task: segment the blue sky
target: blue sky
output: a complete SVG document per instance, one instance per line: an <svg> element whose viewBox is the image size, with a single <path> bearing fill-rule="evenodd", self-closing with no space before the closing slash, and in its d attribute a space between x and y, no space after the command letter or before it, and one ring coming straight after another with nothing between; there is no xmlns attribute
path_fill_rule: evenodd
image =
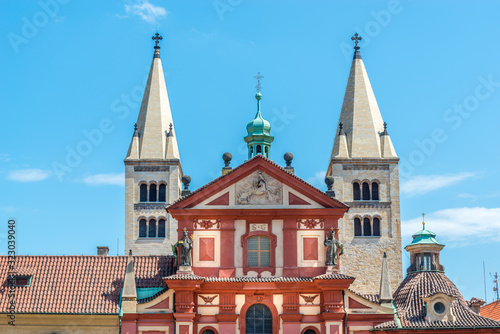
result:
<svg viewBox="0 0 500 334"><path fill-rule="evenodd" d="M401 162L401 205L404 245L410 242L412 233L422 228L420 214L425 211L428 229L438 233L438 239L448 246L441 252L447 275L456 283L466 298L484 297L483 260L486 267L488 301L493 297L490 273L500 270L498 251L500 236L500 180L496 177L499 163L500 39L499 3L491 1L460 2L444 1L259 1L237 0L191 1L83 1L72 0L12 1L0 2L0 99L2 103L0 143L0 217L6 233L9 216L18 220L18 254L95 254L95 246L108 245L112 254L124 252L124 215L123 160L129 145L153 51L151 36L158 28L163 37L161 53L184 171L192 177L192 190L220 175L223 151L233 153L233 166L245 161L245 125L255 115L255 73L263 73L262 108L264 117L273 123L272 159L281 164L284 152L292 151L297 175L324 189L323 176L327 167L352 56L351 36L356 32L362 35L361 52L381 111ZM69 161L71 166L61 178L56 167ZM0 253L6 254L5 233L0 231ZM78 159L70 153L80 148L87 150ZM94 142L89 147L81 147L93 133Z"/></svg>

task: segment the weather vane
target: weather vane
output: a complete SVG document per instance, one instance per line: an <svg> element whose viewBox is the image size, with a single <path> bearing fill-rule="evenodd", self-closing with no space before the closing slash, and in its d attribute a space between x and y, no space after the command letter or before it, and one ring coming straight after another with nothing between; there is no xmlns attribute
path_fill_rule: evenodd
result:
<svg viewBox="0 0 500 334"><path fill-rule="evenodd" d="M361 49L360 48L358 45L358 42L363 39L362 38L362 37L357 34L359 33L355 33L355 35L350 39L354 41L355 41L355 45L354 49L357 50Z"/></svg>
<svg viewBox="0 0 500 334"><path fill-rule="evenodd" d="M257 81L256 89L259 94L260 92L262 87L261 84L261 80L265 77L261 75L259 71L254 77Z"/></svg>

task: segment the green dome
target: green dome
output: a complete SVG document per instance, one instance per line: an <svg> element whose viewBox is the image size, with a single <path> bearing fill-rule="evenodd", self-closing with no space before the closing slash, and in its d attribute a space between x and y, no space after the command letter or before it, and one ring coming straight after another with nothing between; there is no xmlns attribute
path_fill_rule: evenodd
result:
<svg viewBox="0 0 500 334"><path fill-rule="evenodd" d="M425 229L425 224L424 222L422 230L419 231L412 235L413 239L412 243L409 245L422 244L431 244L442 245L435 239L436 235L435 233Z"/></svg>
<svg viewBox="0 0 500 334"><path fill-rule="evenodd" d="M246 127L248 135L262 134L266 135L270 135L271 127L270 122L269 122L262 117L260 110L260 102L258 105L258 110L256 115L254 119L248 123ZM261 93L256 93L255 97L259 102L262 97Z"/></svg>

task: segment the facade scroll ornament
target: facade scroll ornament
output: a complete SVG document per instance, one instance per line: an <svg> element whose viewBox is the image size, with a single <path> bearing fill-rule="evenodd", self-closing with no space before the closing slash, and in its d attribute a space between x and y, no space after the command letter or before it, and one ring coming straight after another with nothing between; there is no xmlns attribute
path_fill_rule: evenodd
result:
<svg viewBox="0 0 500 334"><path fill-rule="evenodd" d="M323 228L324 224L324 220L322 219L297 219L297 228L301 229L301 225L302 225L307 229L314 229L318 226L321 228Z"/></svg>

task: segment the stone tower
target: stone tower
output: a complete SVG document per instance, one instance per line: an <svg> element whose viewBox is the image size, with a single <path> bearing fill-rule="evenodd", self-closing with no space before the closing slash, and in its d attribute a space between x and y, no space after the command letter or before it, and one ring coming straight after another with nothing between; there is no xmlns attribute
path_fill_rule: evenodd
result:
<svg viewBox="0 0 500 334"><path fill-rule="evenodd" d="M381 275L380 260L386 252L391 286L397 287L402 279L402 261L401 240L398 158L377 104L358 46L359 38L357 34L352 38L356 43L354 54L328 169L327 176L333 176L336 198L350 206L350 210L339 222L340 238L345 247L340 266L343 273L357 277L352 288L361 293L372 294L378 293Z"/></svg>
<svg viewBox="0 0 500 334"><path fill-rule="evenodd" d="M163 255L172 254L171 244L175 243L177 239L177 222L166 213L165 206L180 197L182 172L179 153L160 55L159 41L163 38L158 33L152 38L155 40L154 55L134 132L125 161L125 250L131 249L134 255Z"/></svg>

